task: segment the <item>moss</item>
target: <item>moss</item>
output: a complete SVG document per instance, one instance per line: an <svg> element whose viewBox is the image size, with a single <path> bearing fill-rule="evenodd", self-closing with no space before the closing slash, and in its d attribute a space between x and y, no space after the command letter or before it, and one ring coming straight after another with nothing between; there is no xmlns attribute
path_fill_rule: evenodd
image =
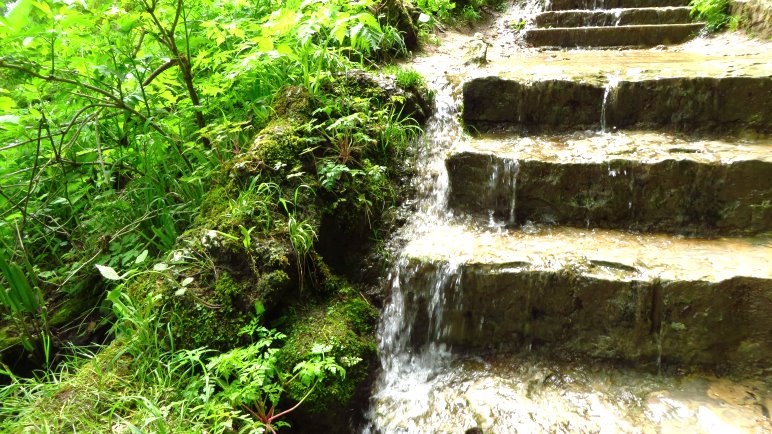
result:
<svg viewBox="0 0 772 434"><path fill-rule="evenodd" d="M0 355L2 355L3 351L11 347L22 344L20 339L15 331L12 326L8 325L0 325Z"/></svg>
<svg viewBox="0 0 772 434"><path fill-rule="evenodd" d="M286 86L277 93L273 100L272 106L276 117L284 117L297 120L304 119L310 116L313 109L311 101L311 96L306 88L299 86Z"/></svg>
<svg viewBox="0 0 772 434"><path fill-rule="evenodd" d="M253 249L247 252L241 243L212 243L206 247L198 246L206 252L199 253L203 257L208 257L211 263L198 263L185 270L185 276L197 276L182 295L175 295L179 287L166 284L161 290L172 308L171 322L175 339L179 347L190 348L205 346L226 350L246 343L245 337L239 335L239 330L251 321L254 311L254 305L259 302L270 312L294 301L298 291L293 291L295 281L288 243L276 238L257 236L253 240ZM227 241L223 238L217 241Z"/></svg>
<svg viewBox="0 0 772 434"><path fill-rule="evenodd" d="M299 362L310 356L312 346L317 343L332 345L331 356L346 369L345 379L328 378L317 387L304 404L303 408L312 413L328 412L348 408L356 391L367 378L370 371L370 365L375 356L376 344L372 333L377 315L377 311L359 296L340 299L310 308L299 315L289 329L287 342L280 352L279 363L281 369L290 370ZM290 387L289 398L296 400L300 399L306 391L300 387ZM351 360L359 360L351 366Z"/></svg>
<svg viewBox="0 0 772 434"><path fill-rule="evenodd" d="M177 297L174 301L173 306L172 327L176 346L180 348L196 348L205 346L221 350L225 350L243 345L245 341L243 337L239 335L239 330L250 322L252 316L249 311L245 312L238 310L228 301L221 304L204 304L191 297Z"/></svg>
<svg viewBox="0 0 772 434"><path fill-rule="evenodd" d="M234 296L241 292L241 288L239 286L232 278L229 273L223 273L216 281L214 287L214 291L218 298L225 299L230 299Z"/></svg>
<svg viewBox="0 0 772 434"><path fill-rule="evenodd" d="M196 228L205 227L209 229L219 228L224 222L228 215L230 206L229 200L238 196L233 185L229 183L228 185L215 187L204 195L195 224Z"/></svg>
<svg viewBox="0 0 772 434"><path fill-rule="evenodd" d="M75 319L97 303L92 298L86 297L73 297L66 300L52 312L48 320L49 326L58 327L65 325Z"/></svg>
<svg viewBox="0 0 772 434"><path fill-rule="evenodd" d="M256 137L253 148L254 156L266 166L276 170L284 169L291 170L302 166L302 153L310 147L307 139L298 131L299 127L296 120L289 118L276 118L267 125Z"/></svg>

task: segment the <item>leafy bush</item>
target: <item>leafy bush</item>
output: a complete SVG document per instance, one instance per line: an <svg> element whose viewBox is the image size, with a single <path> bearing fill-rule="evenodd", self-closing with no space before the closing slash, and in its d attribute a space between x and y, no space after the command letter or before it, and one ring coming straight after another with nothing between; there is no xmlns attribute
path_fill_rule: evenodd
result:
<svg viewBox="0 0 772 434"><path fill-rule="evenodd" d="M729 14L731 3L729 0L691 0L690 5L692 9L691 16L706 23L706 30L709 32L716 32L728 26L731 28L737 25L737 18Z"/></svg>

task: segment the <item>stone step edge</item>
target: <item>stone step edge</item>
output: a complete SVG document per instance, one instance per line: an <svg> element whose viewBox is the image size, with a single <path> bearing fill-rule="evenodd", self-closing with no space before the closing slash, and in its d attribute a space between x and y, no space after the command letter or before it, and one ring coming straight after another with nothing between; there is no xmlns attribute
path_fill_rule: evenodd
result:
<svg viewBox="0 0 772 434"><path fill-rule="evenodd" d="M685 42L695 36L704 27L704 23L691 23L689 24L667 24L615 26L539 28L527 30L524 35L525 42L537 47L648 47L666 44L676 44Z"/></svg>
<svg viewBox="0 0 772 434"><path fill-rule="evenodd" d="M532 20L536 25L535 29L558 28L575 28L598 27L619 27L631 25L656 25L679 24L691 24L691 17L689 13L692 9L688 7L657 7L635 8L621 8L605 10L586 10L582 9L576 10L545 11L536 15ZM586 18L603 16L608 19L615 16L619 21L624 16L640 13L646 14L650 12L662 12L666 17L686 13L685 21L668 23L638 24L631 23L627 24L612 24L600 26L583 26L561 27L546 27L551 24L540 22L547 19L559 20L565 17L578 16ZM660 14L658 13L658 19Z"/></svg>
<svg viewBox="0 0 772 434"><path fill-rule="evenodd" d="M576 227L588 227L709 236L721 235L747 236L772 232L772 159L765 156L760 146L733 162L719 163L674 156L650 161L620 157L601 158L588 148L587 154L597 157L585 162L561 153L561 149L545 146L545 152L558 154L556 160L549 160L552 156L530 158L524 149L525 158L519 158L516 153L502 154L473 150L452 153L446 160L449 185L448 205L455 213L464 213L485 221L500 222L511 226L528 222L560 224Z"/></svg>
<svg viewBox="0 0 772 434"><path fill-rule="evenodd" d="M643 29L652 28L650 29L661 28L692 28L696 29L704 27L706 23L702 22L694 22L692 23L668 24L651 24L635 25L613 26L598 26L576 27L563 27L541 28L534 28L526 30L526 34L530 32L535 32L556 33L562 31L592 31L596 30L601 31L609 31L612 29L624 30Z"/></svg>
<svg viewBox="0 0 772 434"><path fill-rule="evenodd" d="M618 9L627 9L637 7L636 4L645 3L658 4L665 3L675 7L680 6L689 6L689 0L672 0L662 1L640 0L617 0L617 3L627 3L627 6L613 6L609 8L606 7L610 0L601 0L600 2L595 1L592 9L586 7L582 8L573 8L573 10L597 10ZM556 0L551 0L545 9L548 11L572 10L567 4L572 4L571 0L566 1ZM603 8L599 8L597 3L602 3ZM632 6L628 5L632 2Z"/></svg>
<svg viewBox="0 0 772 434"><path fill-rule="evenodd" d="M463 85L463 106L462 117L467 127L482 131L493 131L514 127L524 128L528 131L558 131L594 129L600 130L605 119L607 128L673 130L701 133L725 133L731 131L754 131L759 134L772 133L772 112L766 109L772 102L766 95L772 90L772 75L718 77L685 75L660 78L623 78L613 83L601 81L579 81L560 77L535 80L524 78L503 78L495 73L488 75L481 75L465 81ZM691 99L680 97L681 80L689 84L686 89L694 95L703 94L712 104L707 104ZM561 103L534 106L533 102L547 97ZM754 90L751 94L739 91L740 87Z"/></svg>
<svg viewBox="0 0 772 434"><path fill-rule="evenodd" d="M593 262L589 271L554 258L546 267L529 269L527 260L518 260L515 248L525 250L519 243L508 250L497 249L487 261L460 260L453 250L470 242L462 235L442 230L415 242L425 246L408 245L409 273L404 274L403 288L415 288L407 295L416 306L428 305L430 300L440 300L442 341L459 349L470 349L510 344L519 345L535 342L545 348L603 358L636 361L662 361L669 364L715 366L733 370L768 368L772 347L767 335L772 328L772 277L764 256L772 248L772 244L753 255L719 247L728 241L703 240L715 244L713 258L720 259L728 256L740 268L750 268L750 272L723 273L714 279L700 279L700 272L712 273L717 264L673 263L692 275L687 278L669 278L663 275L646 278L617 278L616 274L629 272L631 258L619 250L607 261L603 255L589 256ZM655 235L643 238L659 242L644 243L652 258L663 257L661 265L676 256ZM542 238L536 241L553 243L537 248L562 251L588 250L588 246L557 239ZM587 231L588 243L610 231ZM440 255L419 255L420 247L434 248ZM478 235L479 242L491 241ZM438 312L436 305L426 312ZM701 270L688 269L696 264Z"/></svg>

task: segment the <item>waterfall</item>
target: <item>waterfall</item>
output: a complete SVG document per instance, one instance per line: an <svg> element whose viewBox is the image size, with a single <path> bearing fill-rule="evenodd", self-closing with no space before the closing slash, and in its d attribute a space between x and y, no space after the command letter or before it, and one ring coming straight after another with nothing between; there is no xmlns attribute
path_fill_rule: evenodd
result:
<svg viewBox="0 0 772 434"><path fill-rule="evenodd" d="M425 267L418 267L402 254L386 280L388 299L384 308L378 330L381 371L376 381L372 401L379 403L370 410L370 423L364 428L363 433L382 432L412 432L398 427L399 421L377 413L390 411L389 402L400 402L399 408L405 408L404 402L409 402L414 416L423 413L428 406L430 381L450 358L449 350L440 342L444 333L442 312L459 297L452 296L459 288L460 273L457 266L451 263L438 264L432 272L427 272ZM419 144L416 183L418 209L411 216L409 221L396 237L400 240L412 240L450 219L447 203L449 184L444 160L447 152L456 141L461 140L462 130L457 118L459 103L455 98L452 86L444 77L438 77L430 85L435 93L435 107L433 116L427 121L424 136ZM409 419L410 415L401 414L396 416Z"/></svg>

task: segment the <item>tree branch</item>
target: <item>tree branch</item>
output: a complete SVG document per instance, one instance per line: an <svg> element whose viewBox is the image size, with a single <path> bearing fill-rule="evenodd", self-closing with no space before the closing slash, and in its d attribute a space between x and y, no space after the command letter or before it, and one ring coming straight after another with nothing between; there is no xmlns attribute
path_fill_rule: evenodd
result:
<svg viewBox="0 0 772 434"><path fill-rule="evenodd" d="M155 70L142 82L142 86L147 86L159 75L170 68L174 66L179 64L179 59L172 59L165 63L160 66Z"/></svg>

